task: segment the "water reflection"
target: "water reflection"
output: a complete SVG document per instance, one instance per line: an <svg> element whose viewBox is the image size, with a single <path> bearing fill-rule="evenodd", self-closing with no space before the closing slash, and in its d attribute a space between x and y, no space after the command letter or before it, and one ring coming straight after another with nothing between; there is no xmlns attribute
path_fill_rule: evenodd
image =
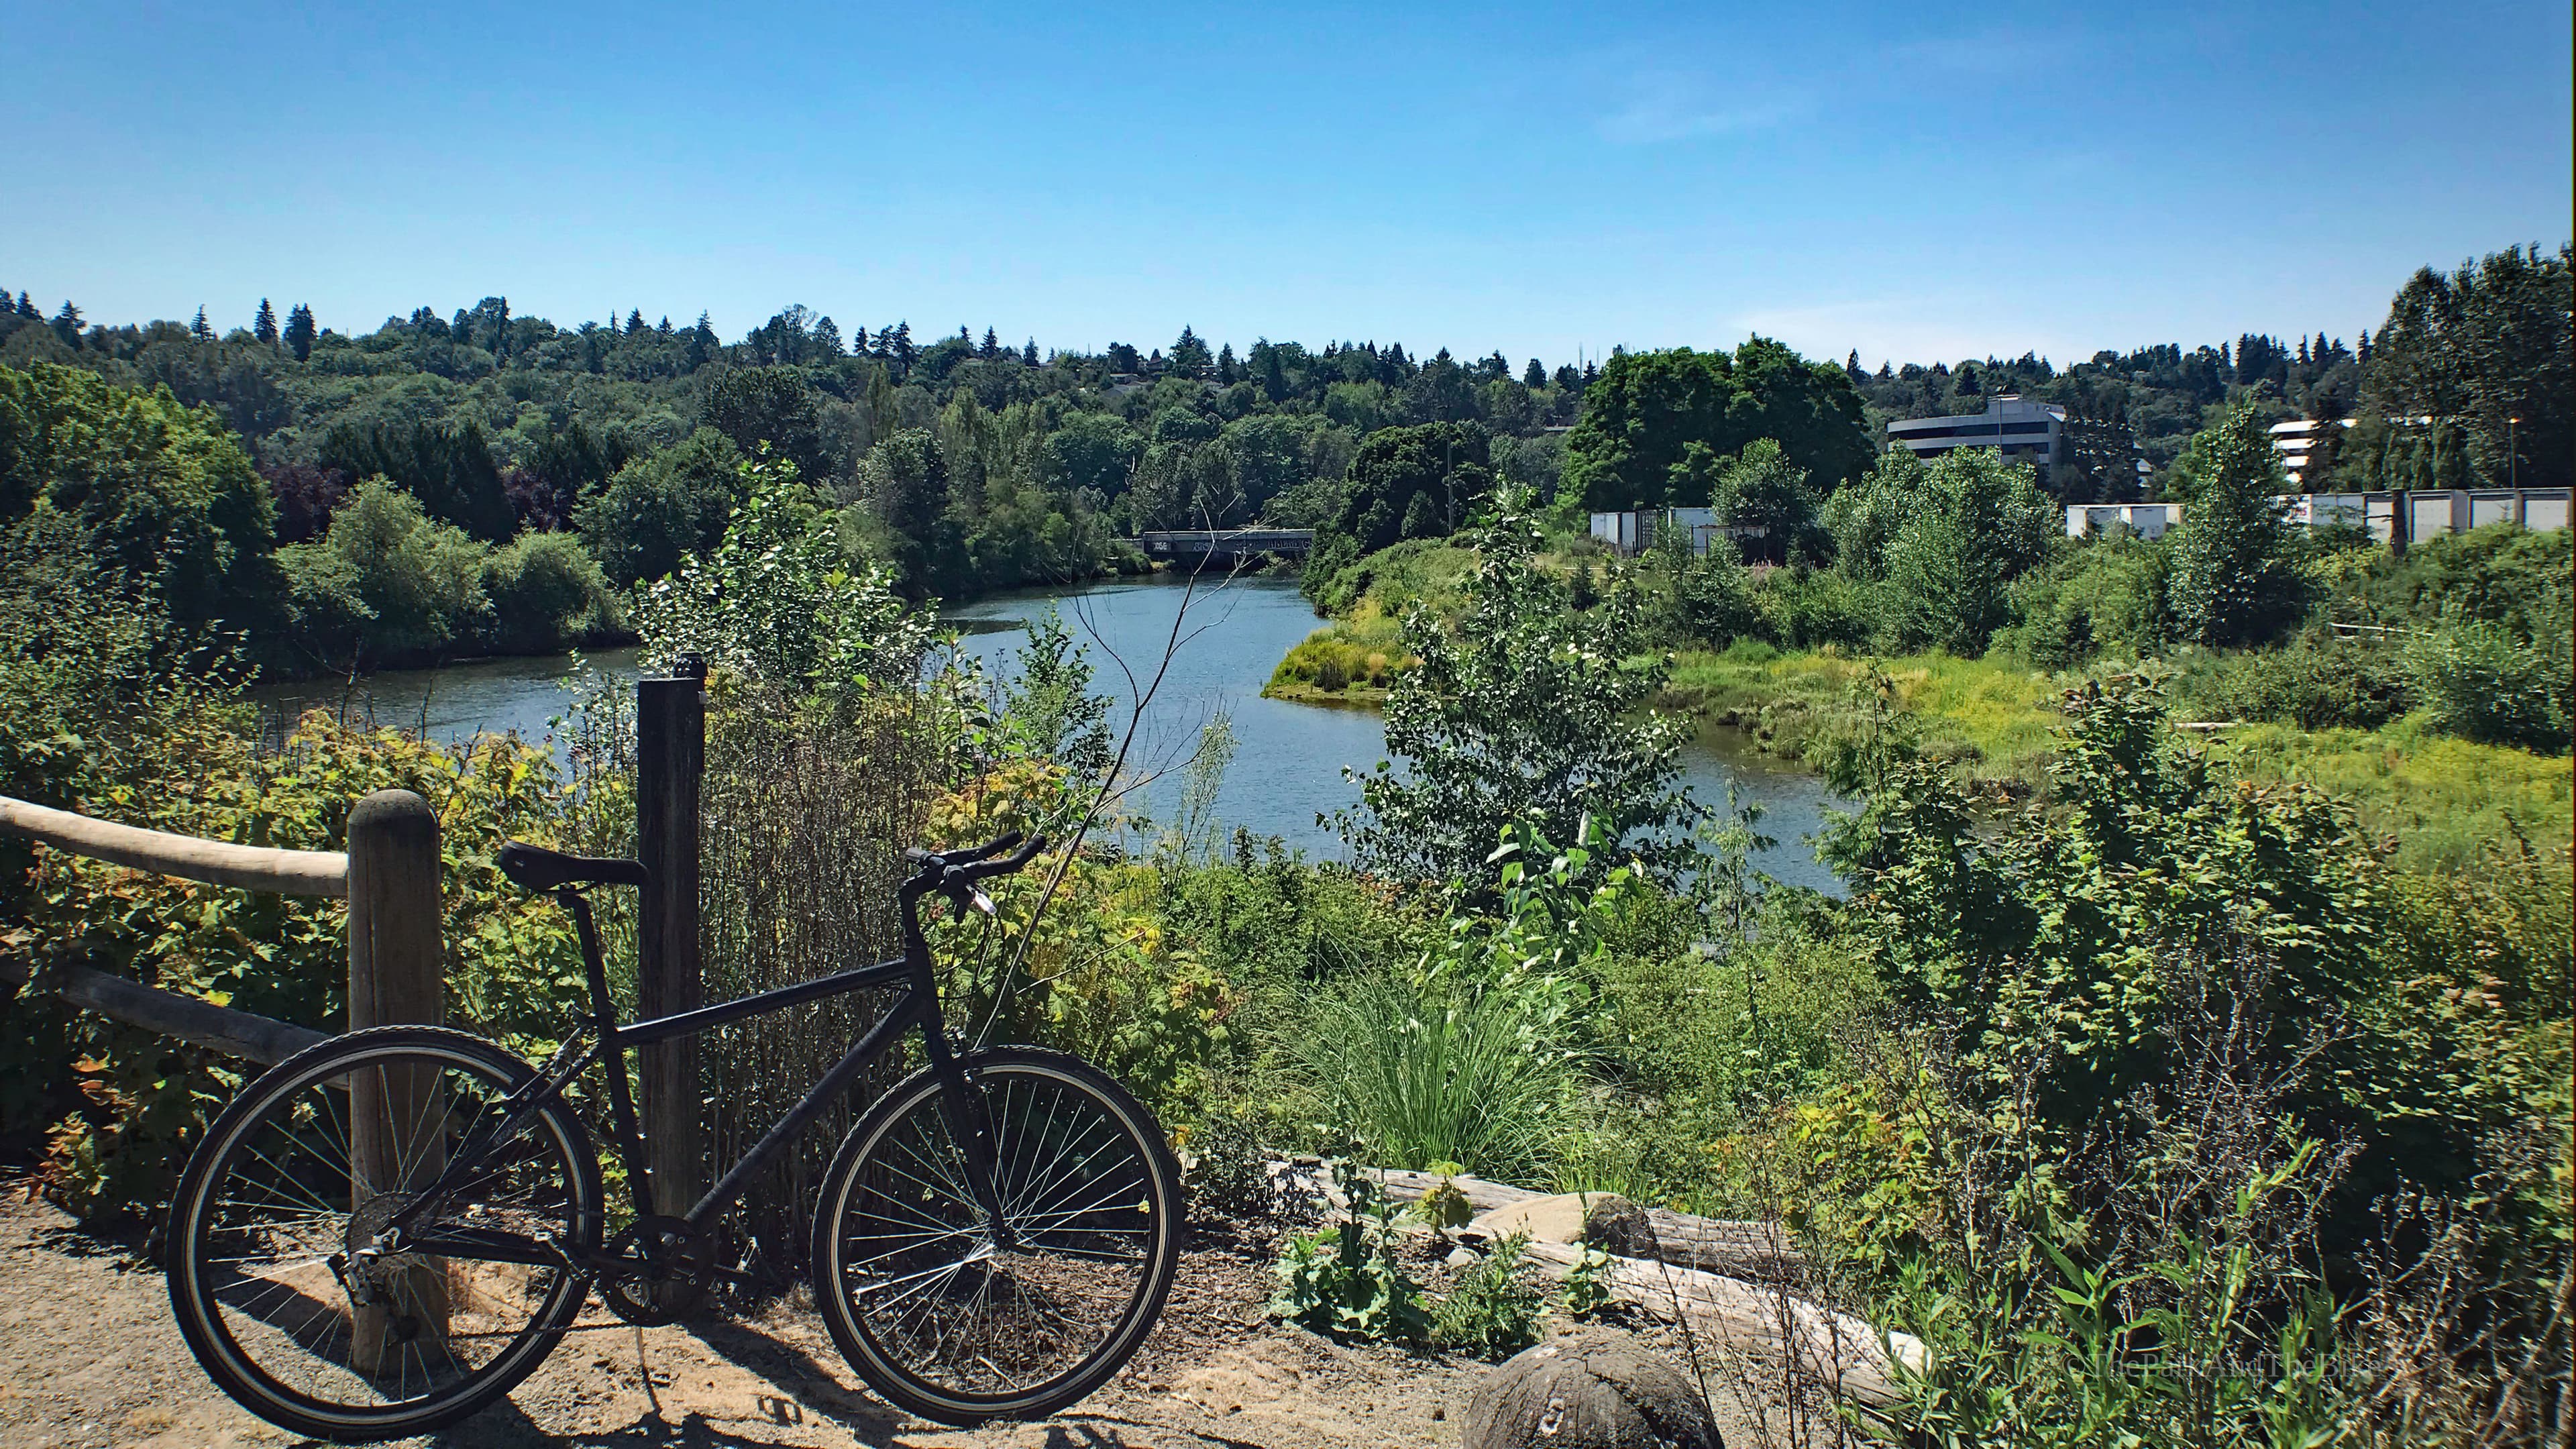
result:
<svg viewBox="0 0 2576 1449"><path fill-rule="evenodd" d="M1230 715L1238 749L1213 806L1221 826L1281 837L1313 859L1338 859L1345 853L1328 820L1359 797L1344 768L1365 772L1384 756L1380 716L1368 709L1297 704L1260 697L1275 662L1318 624L1291 574L1251 574L1194 594L1180 578L1162 576L995 597L962 607L949 616L962 650L998 672L1023 639L1023 626L1052 603L1093 660L1097 687L1119 701L1111 722L1122 730L1134 698L1155 686L1152 706L1130 754L1129 773L1142 778L1127 804L1155 821L1177 813L1181 766L1194 750L1202 727L1220 712ZM445 743L503 730L539 740L568 708L573 656L471 661L428 670L390 671L350 681L309 681L263 687L254 694L277 723L319 706L359 720L414 729ZM1815 858L1809 840L1838 802L1816 777L1762 758L1729 731L1710 730L1684 749L1685 779L1701 803L1722 808L1729 788L1766 809L1759 829L1779 842L1757 865L1782 881L1840 893L1839 882ZM584 664L632 677L635 649L584 656ZM1178 626L1179 645L1156 688L1153 677Z"/></svg>

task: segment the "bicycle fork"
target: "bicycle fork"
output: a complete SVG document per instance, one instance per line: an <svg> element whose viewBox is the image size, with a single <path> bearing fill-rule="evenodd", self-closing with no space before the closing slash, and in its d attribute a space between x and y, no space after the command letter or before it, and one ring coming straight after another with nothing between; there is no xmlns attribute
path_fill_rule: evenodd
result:
<svg viewBox="0 0 2576 1449"><path fill-rule="evenodd" d="M940 1086L942 1116L963 1160L967 1187L990 1224L994 1248L1007 1252L1020 1250L1020 1237L1005 1215L996 1179L996 1153L989 1113L974 1088L971 1075L949 1046L941 1025L935 1017L925 1022L925 1048L933 1074Z"/></svg>

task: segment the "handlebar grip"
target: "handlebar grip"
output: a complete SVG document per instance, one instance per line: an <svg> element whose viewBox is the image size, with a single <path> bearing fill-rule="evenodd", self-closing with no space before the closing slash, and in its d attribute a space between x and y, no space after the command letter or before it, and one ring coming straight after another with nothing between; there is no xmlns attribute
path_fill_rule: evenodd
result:
<svg viewBox="0 0 2576 1449"><path fill-rule="evenodd" d="M986 861L963 869L961 873L966 880L975 880L1013 873L1025 867L1047 846L1044 836L1030 837L1017 852L1003 859ZM1009 839L1016 841L1020 838L1015 831Z"/></svg>
<svg viewBox="0 0 2576 1449"><path fill-rule="evenodd" d="M904 859L927 866L954 867L985 860L1008 850L1022 841L1023 834L1016 830L982 844L942 853L928 851L918 847L906 847L903 852Z"/></svg>

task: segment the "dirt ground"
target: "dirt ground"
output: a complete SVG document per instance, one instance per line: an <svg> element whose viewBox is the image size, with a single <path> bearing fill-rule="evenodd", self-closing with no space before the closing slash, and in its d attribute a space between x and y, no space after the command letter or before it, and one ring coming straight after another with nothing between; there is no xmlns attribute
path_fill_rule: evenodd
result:
<svg viewBox="0 0 2576 1449"><path fill-rule="evenodd" d="M1457 1420L1485 1363L1383 1349L1350 1349L1268 1320L1262 1309L1272 1282L1270 1240L1227 1233L1195 1241L1158 1329L1120 1377L1069 1413L1045 1423L956 1431L910 1419L864 1392L811 1310L783 1303L750 1322L706 1321L639 1331L592 1308L547 1363L506 1402L423 1444L466 1446L702 1446L713 1449L864 1445L877 1449L1307 1449L1311 1446L1454 1446ZM302 1442L239 1409L214 1388L187 1351L170 1316L161 1272L140 1260L137 1246L83 1235L58 1211L0 1180L0 1448L214 1449Z"/></svg>

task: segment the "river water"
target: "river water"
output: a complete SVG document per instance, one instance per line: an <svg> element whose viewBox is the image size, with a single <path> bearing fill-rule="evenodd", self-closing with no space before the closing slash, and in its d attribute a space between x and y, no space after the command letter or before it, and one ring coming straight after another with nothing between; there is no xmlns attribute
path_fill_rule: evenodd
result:
<svg viewBox="0 0 2576 1449"><path fill-rule="evenodd" d="M952 611L960 648L998 674L1023 639L1022 626L1052 604L1094 664L1095 687L1118 701L1111 724L1123 730L1133 699L1151 680L1178 621L1181 639L1130 750L1129 774L1144 778L1127 800L1128 808L1162 821L1177 813L1183 765L1211 718L1229 716L1237 750L1215 799L1213 813L1227 834L1236 826L1283 839L1312 858L1341 858L1345 852L1329 818L1359 797L1344 768L1365 772L1384 756L1380 720L1373 710L1265 700L1259 692L1285 652L1319 624L1289 572L1243 575L1218 588L1191 590L1175 576L1119 580L988 598ZM307 682L261 690L262 701L284 713L320 705L451 741L489 730L544 737L569 704L570 658L476 660L432 670L384 672L351 683ZM1839 802L1814 776L1765 760L1723 729L1711 729L1684 749L1685 780L1701 803L1722 807L1729 791L1765 807L1760 830L1780 842L1757 865L1781 881L1840 893L1838 881L1815 857L1810 839ZM587 666L633 675L633 650L585 656Z"/></svg>

